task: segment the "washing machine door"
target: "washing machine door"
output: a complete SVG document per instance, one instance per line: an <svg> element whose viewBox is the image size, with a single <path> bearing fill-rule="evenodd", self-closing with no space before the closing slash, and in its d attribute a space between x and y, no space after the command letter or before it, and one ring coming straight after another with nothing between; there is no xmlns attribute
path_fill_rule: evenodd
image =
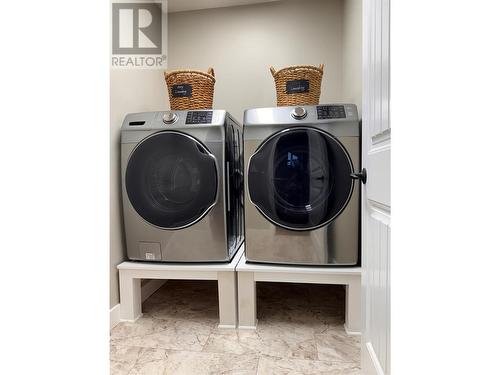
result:
<svg viewBox="0 0 500 375"><path fill-rule="evenodd" d="M290 128L275 134L262 143L249 160L248 175L248 187L250 200L269 221L284 228L294 230L312 230L328 224L341 213L349 201L355 184L350 176L353 171L353 165L346 149L334 136L315 128Z"/></svg>
<svg viewBox="0 0 500 375"><path fill-rule="evenodd" d="M217 170L215 158L204 145L194 138L182 133L166 131L157 133L138 144L131 154L127 165L125 178L126 190L129 199L136 212L146 221L158 227L166 229L180 229L194 224L206 214L216 202L217 190Z"/></svg>

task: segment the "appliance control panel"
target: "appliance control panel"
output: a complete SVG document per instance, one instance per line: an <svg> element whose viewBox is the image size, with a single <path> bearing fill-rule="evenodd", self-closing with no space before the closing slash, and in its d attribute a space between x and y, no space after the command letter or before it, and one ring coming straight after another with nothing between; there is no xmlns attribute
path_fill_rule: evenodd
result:
<svg viewBox="0 0 500 375"><path fill-rule="evenodd" d="M345 109L343 105L327 105L323 106L318 106L316 107L317 111L317 116L318 120L331 119L342 118L346 118L346 116Z"/></svg>
<svg viewBox="0 0 500 375"><path fill-rule="evenodd" d="M212 120L213 112L211 111L190 111L187 113L185 125L204 124L211 124Z"/></svg>

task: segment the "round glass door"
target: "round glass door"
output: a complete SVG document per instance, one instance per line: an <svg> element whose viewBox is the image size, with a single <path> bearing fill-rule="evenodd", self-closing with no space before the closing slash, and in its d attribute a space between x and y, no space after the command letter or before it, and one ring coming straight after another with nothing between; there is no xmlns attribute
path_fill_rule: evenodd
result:
<svg viewBox="0 0 500 375"><path fill-rule="evenodd" d="M295 230L310 230L326 225L337 217L343 210L349 201L352 194L354 183L350 175L353 171L352 161L344 147L336 138L321 130L309 128L293 128L277 133L264 142L250 158L248 170L248 187L251 201L268 220L284 228Z"/></svg>
<svg viewBox="0 0 500 375"><path fill-rule="evenodd" d="M202 218L215 203L217 192L217 171L214 157L202 144L195 139L187 135L174 132L162 132L145 139L133 151L128 161L125 178L127 195L136 212L146 221L156 226L167 229L179 229L193 224Z"/></svg>

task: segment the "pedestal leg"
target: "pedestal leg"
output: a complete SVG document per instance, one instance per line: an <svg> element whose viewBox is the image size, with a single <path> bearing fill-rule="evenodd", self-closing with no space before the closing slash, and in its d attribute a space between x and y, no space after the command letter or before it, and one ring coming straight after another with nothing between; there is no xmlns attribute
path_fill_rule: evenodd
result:
<svg viewBox="0 0 500 375"><path fill-rule="evenodd" d="M361 281L360 277L354 277L346 287L346 318L345 329L348 334L353 334L357 335L361 334Z"/></svg>
<svg viewBox="0 0 500 375"><path fill-rule="evenodd" d="M256 313L256 285L253 272L238 272L238 302L239 324L239 328L248 329L255 329L257 324Z"/></svg>
<svg viewBox="0 0 500 375"><path fill-rule="evenodd" d="M120 292L120 314L121 320L128 321L135 321L142 316L141 295L141 279L132 278L128 273L127 270L120 270L119 274Z"/></svg>
<svg viewBox="0 0 500 375"><path fill-rule="evenodd" d="M218 285L219 307L219 328L237 328L237 300L236 277L236 272L232 271L228 272L218 272Z"/></svg>

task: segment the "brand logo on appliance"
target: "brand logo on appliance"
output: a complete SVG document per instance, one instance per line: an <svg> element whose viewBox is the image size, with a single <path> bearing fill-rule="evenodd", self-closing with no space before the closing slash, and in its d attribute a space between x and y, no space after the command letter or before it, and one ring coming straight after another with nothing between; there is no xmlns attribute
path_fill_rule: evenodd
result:
<svg viewBox="0 0 500 375"><path fill-rule="evenodd" d="M163 68L166 64L166 47L166 1L145 1L127 2L121 0L112 2L112 54L111 63L112 67L125 68Z"/></svg>
<svg viewBox="0 0 500 375"><path fill-rule="evenodd" d="M155 255L156 254L152 253L147 252L146 254L145 252L145 256L146 260L155 260Z"/></svg>

